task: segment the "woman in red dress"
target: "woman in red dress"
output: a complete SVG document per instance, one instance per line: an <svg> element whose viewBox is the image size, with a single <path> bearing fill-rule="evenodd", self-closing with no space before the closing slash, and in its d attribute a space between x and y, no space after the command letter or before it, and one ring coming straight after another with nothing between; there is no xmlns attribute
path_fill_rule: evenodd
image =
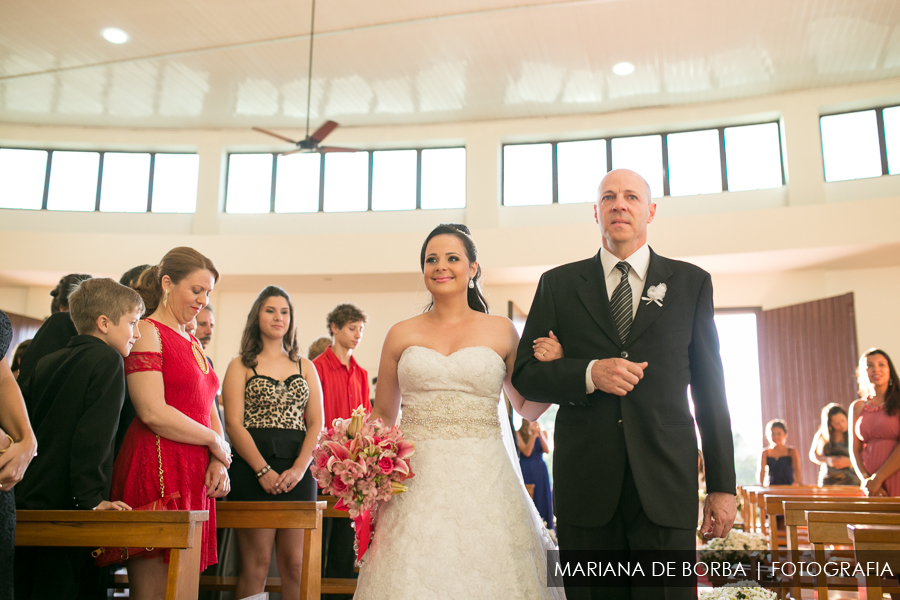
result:
<svg viewBox="0 0 900 600"><path fill-rule="evenodd" d="M178 247L167 253L158 266L146 269L135 286L143 297L150 316L140 323L141 336L125 363L128 389L137 414L126 434L114 465L111 494L111 500L121 500L133 507L140 507L177 491L181 497L176 502L180 510L209 510L209 521L203 524L200 569L216 563L215 499L227 495L230 485L227 468L230 464L230 448L224 437L214 402L218 387L218 378L210 366L197 339L185 332L185 327L207 303L218 276L213 262L192 248ZM165 596L168 552L150 551L126 562L133 597L142 600L161 598ZM163 470L161 490L160 463Z"/></svg>
<svg viewBox="0 0 900 600"><path fill-rule="evenodd" d="M883 350L871 349L861 357L858 371L861 399L851 403L850 410L853 435L851 453L853 464L862 482L862 487L867 496L900 496L900 393L898 376L888 355Z"/></svg>

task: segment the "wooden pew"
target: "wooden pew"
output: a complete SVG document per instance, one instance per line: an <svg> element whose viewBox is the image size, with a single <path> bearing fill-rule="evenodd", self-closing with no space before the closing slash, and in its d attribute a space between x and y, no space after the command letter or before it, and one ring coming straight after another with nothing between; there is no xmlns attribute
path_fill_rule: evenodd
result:
<svg viewBox="0 0 900 600"><path fill-rule="evenodd" d="M332 593L321 591L321 549L322 517L326 507L326 502L226 502L217 503L216 512L217 527L227 529L304 529L300 600L318 600L321 593ZM236 583L237 577L203 576L200 580L200 588L205 590L226 591L233 590ZM280 578L268 578L265 591L281 592Z"/></svg>
<svg viewBox="0 0 900 600"><path fill-rule="evenodd" d="M895 574L900 573L900 526L870 525L847 525L848 537L852 540L857 561L863 563L874 559L879 562L887 563ZM857 575L859 600L881 600L883 596L882 583L881 577L869 577L862 575Z"/></svg>
<svg viewBox="0 0 900 600"><path fill-rule="evenodd" d="M357 582L356 578L322 578L322 594L354 594L356 590ZM319 495L317 500L327 502L327 509L323 512L323 517L332 518L350 518L348 511L337 510L334 507L338 500L336 496Z"/></svg>
<svg viewBox="0 0 900 600"><path fill-rule="evenodd" d="M165 600L197 600L198 589L202 524L208 520L208 511L45 511L21 510L16 512L16 546L74 547L147 547L171 549Z"/></svg>
<svg viewBox="0 0 900 600"><path fill-rule="evenodd" d="M811 510L835 512L839 511L856 512L900 512L900 498L877 497L846 497L840 498L830 497L779 497L771 496L767 498L769 507L784 514L787 542L787 549L790 562L797 564L805 560L812 560L812 556L807 557L803 555L801 545L803 541L799 534L799 529L807 530L806 512ZM798 575L791 580L791 593L794 598L800 598L801 587L813 588L812 578L801 579Z"/></svg>
<svg viewBox="0 0 900 600"><path fill-rule="evenodd" d="M321 541L322 517L326 510L326 502L226 502L216 503L217 528L226 529L304 529L303 547L304 551L301 575L301 600L319 600L320 594L335 593L346 593L347 586L342 584L343 580L321 581ZM199 577L199 588L206 591L234 591L238 578L234 576L206 576ZM280 593L282 589L281 577L271 577L266 580L264 592ZM126 575L116 575L115 584L127 588L128 580Z"/></svg>
<svg viewBox="0 0 900 600"><path fill-rule="evenodd" d="M819 491L823 488L813 488L809 493L778 494L764 493L758 502L767 516L769 533L768 537L769 548L772 553L773 560L777 560L782 553L787 554L786 549L788 534L787 527L783 535L778 529L777 519L784 516L783 504L787 501L801 501L805 500L834 501L842 500L853 501L868 501L869 499L860 492L859 494L843 495L828 491Z"/></svg>
<svg viewBox="0 0 900 600"><path fill-rule="evenodd" d="M848 532L847 525L900 525L900 513L876 512L838 512L806 511L807 526L809 531L809 540L813 547L815 561L820 564L824 564L826 560L825 545L840 544L847 545L851 543ZM842 578L833 578L833 585L824 572L814 577L817 600L827 600L829 586L838 589L858 589L858 583L854 578L849 584ZM881 584L892 593L900 593L900 588L895 580Z"/></svg>
<svg viewBox="0 0 900 600"><path fill-rule="evenodd" d="M857 487L851 486L745 486L750 504L749 517L754 531L768 535L767 516L765 508L765 495L806 495L813 494L839 496L862 496L863 492ZM757 517L759 525L756 527Z"/></svg>

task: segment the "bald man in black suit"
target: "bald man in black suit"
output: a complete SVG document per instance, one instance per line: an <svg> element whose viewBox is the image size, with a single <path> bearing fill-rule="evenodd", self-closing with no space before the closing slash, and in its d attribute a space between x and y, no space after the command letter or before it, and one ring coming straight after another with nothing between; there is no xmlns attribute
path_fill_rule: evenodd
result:
<svg viewBox="0 0 900 600"><path fill-rule="evenodd" d="M693 549L697 517L697 441L688 399L689 384L706 463L707 497L701 531L708 537L725 537L735 517L735 479L732 436L714 315L710 275L694 265L661 257L647 246L647 227L657 212L647 182L633 171L615 170L602 180L594 213L602 234L602 249L593 257L548 271L541 278L521 340L511 381L528 400L560 404L556 419L554 464L555 506L561 550L669 551ZM595 598L695 598L696 591L688 587L615 589L571 587L572 579L565 580L568 600ZM551 330L559 340L565 357L547 363L534 357L550 349L545 340Z"/></svg>

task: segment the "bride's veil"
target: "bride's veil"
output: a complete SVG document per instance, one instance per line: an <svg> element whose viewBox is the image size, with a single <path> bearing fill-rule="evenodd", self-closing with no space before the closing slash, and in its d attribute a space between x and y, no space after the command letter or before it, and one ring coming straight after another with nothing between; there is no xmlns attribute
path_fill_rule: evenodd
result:
<svg viewBox="0 0 900 600"><path fill-rule="evenodd" d="M498 403L498 414L501 425L502 436L505 448L509 458L513 466L513 469L520 481L524 485L524 481L519 460L516 445L512 433L512 423L508 403L503 393L501 393L501 397Z"/></svg>

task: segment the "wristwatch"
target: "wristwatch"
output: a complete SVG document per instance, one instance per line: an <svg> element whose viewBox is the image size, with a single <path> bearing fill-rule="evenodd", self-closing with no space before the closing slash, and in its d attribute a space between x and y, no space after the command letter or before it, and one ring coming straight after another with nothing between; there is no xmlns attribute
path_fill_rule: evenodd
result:
<svg viewBox="0 0 900 600"><path fill-rule="evenodd" d="M256 475L257 478L260 478L264 475L271 470L271 466L267 464L257 472Z"/></svg>

